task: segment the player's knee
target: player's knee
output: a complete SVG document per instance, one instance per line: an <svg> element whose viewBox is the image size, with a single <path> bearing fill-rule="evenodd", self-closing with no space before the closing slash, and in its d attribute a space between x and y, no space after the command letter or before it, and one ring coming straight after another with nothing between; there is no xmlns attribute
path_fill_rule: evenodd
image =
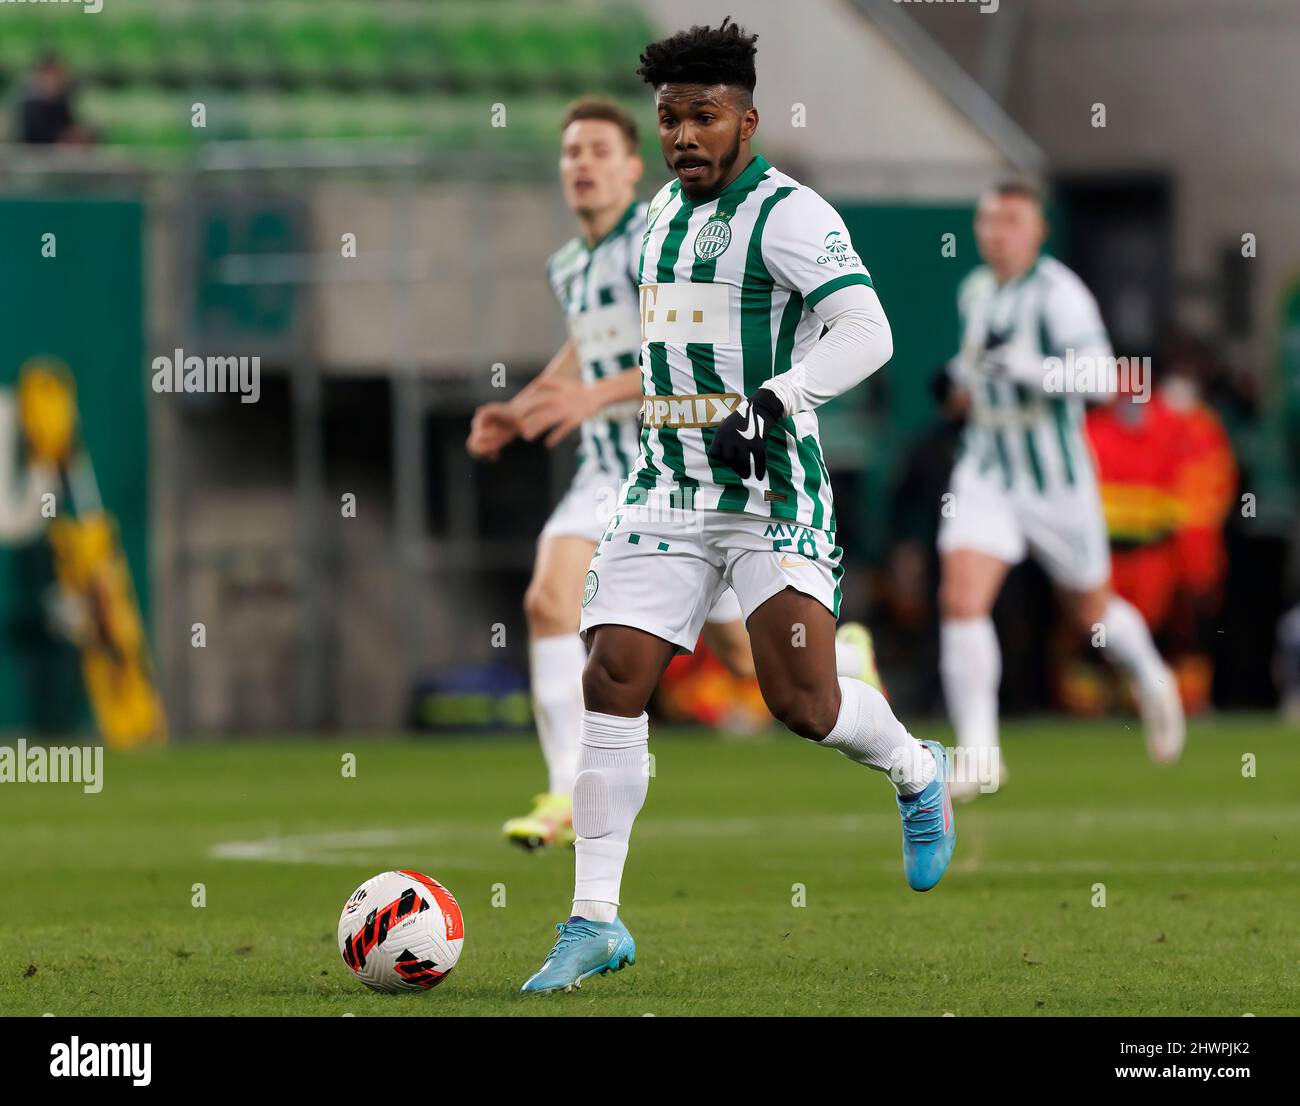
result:
<svg viewBox="0 0 1300 1106"><path fill-rule="evenodd" d="M969 585L959 574L945 575L941 583L939 598L940 614L945 619L965 619L981 617L989 613L984 604L978 591Z"/></svg>
<svg viewBox="0 0 1300 1106"><path fill-rule="evenodd" d="M575 629L577 618L575 612L566 610L557 589L546 583L534 580L527 588L524 598L524 610L530 630L535 636L560 633Z"/></svg>
<svg viewBox="0 0 1300 1106"><path fill-rule="evenodd" d="M613 664L606 658L593 653L589 657L584 669L582 681L585 708L590 711L619 715L631 715L639 713L644 707L643 696L633 673Z"/></svg>
<svg viewBox="0 0 1300 1106"><path fill-rule="evenodd" d="M833 703L828 696L816 694L809 691L798 690L769 700L768 705L774 716L789 730L799 736L814 741L820 741L833 729L838 711L837 704Z"/></svg>
<svg viewBox="0 0 1300 1106"><path fill-rule="evenodd" d="M1070 612L1075 629L1079 634L1091 635L1104 620L1108 596L1103 590L1080 597L1071 607Z"/></svg>

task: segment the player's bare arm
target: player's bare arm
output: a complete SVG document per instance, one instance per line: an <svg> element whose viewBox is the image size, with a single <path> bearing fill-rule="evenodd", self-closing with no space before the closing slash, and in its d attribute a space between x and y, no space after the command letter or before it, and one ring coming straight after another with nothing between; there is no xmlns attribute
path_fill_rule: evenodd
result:
<svg viewBox="0 0 1300 1106"><path fill-rule="evenodd" d="M545 435L544 444L550 449L580 427L584 421L596 417L608 408L641 398L643 385L640 369L629 369L615 375L587 383L578 378L553 374L545 378L538 378L526 397L522 392L518 398L520 435L531 442Z"/></svg>
<svg viewBox="0 0 1300 1106"><path fill-rule="evenodd" d="M504 447L524 433L524 418L534 400L537 389L549 381L574 380L580 376L580 367L576 349L571 339L566 341L538 375L521 389L511 400L490 402L477 408L471 421L471 431L466 444L467 451L476 459L495 461Z"/></svg>

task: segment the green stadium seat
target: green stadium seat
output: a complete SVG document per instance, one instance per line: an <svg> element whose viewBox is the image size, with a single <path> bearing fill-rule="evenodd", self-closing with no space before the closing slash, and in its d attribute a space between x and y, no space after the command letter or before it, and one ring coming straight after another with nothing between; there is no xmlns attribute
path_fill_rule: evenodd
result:
<svg viewBox="0 0 1300 1106"><path fill-rule="evenodd" d="M275 57L272 22L265 14L250 10L242 11L227 22L223 38L223 73L233 82L248 85L263 85L273 83L278 71L278 63Z"/></svg>
<svg viewBox="0 0 1300 1106"><path fill-rule="evenodd" d="M229 97L228 103L224 102L222 109L229 114L229 127L241 137L253 140L267 140L276 141L295 140L301 136L301 128L295 112L295 103L292 95L270 90L243 90ZM212 138L223 137L219 130Z"/></svg>
<svg viewBox="0 0 1300 1106"><path fill-rule="evenodd" d="M392 80L401 86L409 88L452 87L454 68L449 61L453 48L452 37L434 23L424 20L407 23L395 21L388 29L389 36Z"/></svg>
<svg viewBox="0 0 1300 1106"><path fill-rule="evenodd" d="M615 48L606 25L600 20L576 19L565 27L566 50L562 64L575 83L578 91L611 93L614 81L621 87L626 87L626 81L622 79L622 71L633 72L636 66L635 54L623 58Z"/></svg>
<svg viewBox="0 0 1300 1106"><path fill-rule="evenodd" d="M104 60L103 39L96 32L93 18L64 18L52 22L50 29L49 46L56 51L63 60L71 74L78 80L92 80L102 75L100 64ZM7 25L0 35L7 33Z"/></svg>
<svg viewBox="0 0 1300 1106"><path fill-rule="evenodd" d="M220 20L206 10L191 11L183 18L173 18L163 25L163 33L168 44L166 61L173 79L185 83L206 83L217 79L221 76L224 28Z"/></svg>
<svg viewBox="0 0 1300 1106"><path fill-rule="evenodd" d="M466 97L438 96L429 107L425 117L425 134L441 149L471 149L483 147L487 133L498 134L503 132L490 130L487 107L481 97Z"/></svg>
<svg viewBox="0 0 1300 1106"><path fill-rule="evenodd" d="M538 90L552 90L568 88L567 41L562 29L552 18L535 17L515 25L509 45L511 51L501 60L515 72L522 86Z"/></svg>
<svg viewBox="0 0 1300 1106"><path fill-rule="evenodd" d="M155 16L147 13L130 13L104 22L104 50L112 60L112 68L134 83L157 79L161 72L165 47L161 28Z"/></svg>
<svg viewBox="0 0 1300 1106"><path fill-rule="evenodd" d="M364 117L361 121L361 134L368 138L407 139L419 136L425 132L425 125L419 114L417 97L378 93L366 97Z"/></svg>
<svg viewBox="0 0 1300 1106"><path fill-rule="evenodd" d="M392 81L391 46L394 31L388 21L350 15L341 20L337 27L337 40L340 45L340 68L345 77L353 84L377 87Z"/></svg>
<svg viewBox="0 0 1300 1106"><path fill-rule="evenodd" d="M440 29L444 37L443 48L446 69L453 87L460 90L476 90L488 94L517 86L503 58L502 40L485 21L471 20L448 21Z"/></svg>
<svg viewBox="0 0 1300 1106"><path fill-rule="evenodd" d="M644 93L634 73L638 54L652 33L636 11L562 0L484 6L483 0L423 0L385 4L360 0L116 0L102 17L69 19L61 9L32 7L5 22L0 38L0 77L14 82L46 48L58 49L89 87L87 116L111 142L145 143L180 149L223 138L426 138L443 146L488 149L553 146L562 109L573 96L589 91L638 97ZM189 127L189 105L198 97L209 105L209 126L202 132ZM506 103L511 125L491 129L487 112L498 99Z"/></svg>
<svg viewBox="0 0 1300 1106"><path fill-rule="evenodd" d="M4 18L3 27L0 31L0 64L15 85L21 82L45 53L58 47L60 22L50 16L60 14L53 9L45 10L34 8L18 9L0 8Z"/></svg>
<svg viewBox="0 0 1300 1106"><path fill-rule="evenodd" d="M621 61L627 60L626 70L633 85L639 84L639 79L635 74L640 55L648 43L659 37L654 28L650 27L636 12L628 12L611 28L608 41L611 53Z"/></svg>
<svg viewBox="0 0 1300 1106"><path fill-rule="evenodd" d="M325 84L338 75L343 53L343 43L339 40L336 27L326 19L303 21L288 16L274 21L275 35L273 51L281 76L288 81L299 84Z"/></svg>
<svg viewBox="0 0 1300 1106"><path fill-rule="evenodd" d="M99 130L107 143L178 148L193 146L203 132L190 127L189 106L195 98L187 93L166 93L147 86L133 86L125 88L89 88L81 98L81 111L87 123Z"/></svg>

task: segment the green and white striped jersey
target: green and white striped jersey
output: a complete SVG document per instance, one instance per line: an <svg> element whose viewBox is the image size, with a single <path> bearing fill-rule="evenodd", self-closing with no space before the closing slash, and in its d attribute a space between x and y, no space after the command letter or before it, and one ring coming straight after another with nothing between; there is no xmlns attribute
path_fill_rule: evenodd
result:
<svg viewBox="0 0 1300 1106"><path fill-rule="evenodd" d="M872 285L839 214L817 194L756 157L720 195L697 205L684 196L674 179L651 202L640 265L643 393L641 452L623 498L630 504L667 500L664 506L749 513L824 530L835 530L833 503L814 412L784 417L768 438L766 478L743 480L728 469L710 464L707 452L718 423L767 380L799 363L820 337L823 326L811 309L829 294L849 284Z"/></svg>
<svg viewBox="0 0 1300 1106"><path fill-rule="evenodd" d="M956 379L971 393L971 416L963 441L962 457L973 457L981 472L996 472L1006 488L1041 493L1093 479L1092 458L1083 432L1084 400L1078 393L1051 394L1027 381L993 377L980 371L980 360L992 350L1007 348L1028 361L1050 357L1065 358L1068 350L1093 356L1111 356L1109 341L1094 298L1076 274L1054 258L1043 256L1022 276L999 286L990 269L981 265L964 279L957 294L963 345L954 365Z"/></svg>
<svg viewBox="0 0 1300 1106"><path fill-rule="evenodd" d="M568 331L578 352L583 380L587 383L637 367L640 343L640 327L637 290L639 257L648 204L634 202L607 234L590 248L580 236L571 240L547 261L547 274L551 287L565 314ZM579 453L579 474L596 471L625 479L638 452L637 402L627 405L620 404L583 423Z"/></svg>

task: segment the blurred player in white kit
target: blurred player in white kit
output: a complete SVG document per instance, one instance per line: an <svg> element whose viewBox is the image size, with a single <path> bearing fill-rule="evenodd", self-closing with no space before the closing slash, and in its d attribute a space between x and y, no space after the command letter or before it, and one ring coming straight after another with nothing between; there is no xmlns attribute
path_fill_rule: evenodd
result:
<svg viewBox="0 0 1300 1106"><path fill-rule="evenodd" d="M974 228L983 264L967 277L958 292L963 344L951 367L957 382L971 397L970 421L952 478L938 537L941 560L941 675L958 745L952 788L954 800L996 790L1006 778L998 734L999 647L990 612L1009 569L1030 554L1052 579L1068 616L1133 683L1151 757L1162 764L1178 759L1186 731L1175 679L1159 655L1139 611L1110 590L1109 545L1092 458L1083 430L1084 387L1090 384L1100 399L1112 387L1113 354L1095 300L1079 278L1061 262L1040 253L1047 231L1040 200L1032 186L1010 181L987 192L979 201ZM1068 356L1077 365L1099 368L1091 377L1081 372L1075 381L1059 371Z"/></svg>

